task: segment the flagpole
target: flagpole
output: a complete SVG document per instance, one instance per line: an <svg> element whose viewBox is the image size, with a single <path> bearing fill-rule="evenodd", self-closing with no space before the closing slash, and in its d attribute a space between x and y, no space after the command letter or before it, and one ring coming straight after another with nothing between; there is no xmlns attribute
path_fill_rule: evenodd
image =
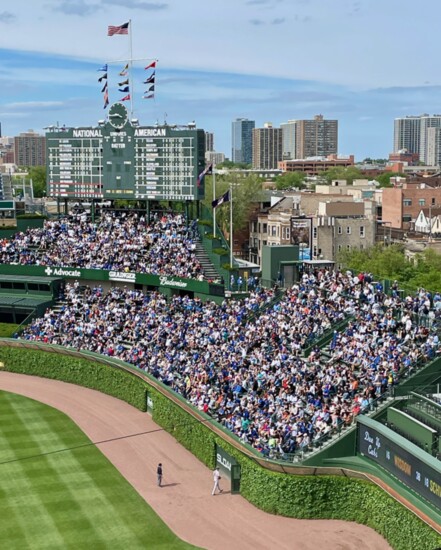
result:
<svg viewBox="0 0 441 550"><path fill-rule="evenodd" d="M215 170L215 164L213 161L212 166L212 176L213 196L213 201L216 200L216 191ZM216 208L214 208L213 211L213 236L216 237Z"/></svg>
<svg viewBox="0 0 441 550"><path fill-rule="evenodd" d="M129 19L129 30L130 52L129 73L130 77L129 80L130 86L129 90L130 96L130 104L131 120L133 117L133 108L134 86L134 81L132 72L133 66L133 61L132 38L132 21L133 20Z"/></svg>
<svg viewBox="0 0 441 550"><path fill-rule="evenodd" d="M230 266L232 270L233 268L233 217L233 200L232 189L232 185L230 182Z"/></svg>

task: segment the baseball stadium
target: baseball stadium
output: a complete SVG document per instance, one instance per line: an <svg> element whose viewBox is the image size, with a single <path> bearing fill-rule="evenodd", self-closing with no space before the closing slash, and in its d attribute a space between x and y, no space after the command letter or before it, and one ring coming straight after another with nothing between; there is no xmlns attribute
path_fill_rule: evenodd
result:
<svg viewBox="0 0 441 550"><path fill-rule="evenodd" d="M8 548L315 548L321 544L329 548L433 550L441 546L441 368L441 294L420 289L410 294L371 274L345 272L333 265L300 260L299 247L266 247L261 273L232 260L227 267L215 250L220 246L232 253L218 226L216 239L208 232L216 222L202 203L205 179L210 173L204 162L204 131L191 127L142 127L129 121L121 104L112 108L124 122L117 127L109 121L96 128L52 130L47 134L47 176L49 195L57 201L57 211L45 219L18 219L16 227L3 231L0 255L0 311L4 337L0 339L1 480L2 538ZM210 469L220 470L222 493L212 498ZM164 466L164 486L156 487L156 464ZM87 201L92 205L88 211L73 211L72 202ZM276 277L287 267L291 278Z"/></svg>

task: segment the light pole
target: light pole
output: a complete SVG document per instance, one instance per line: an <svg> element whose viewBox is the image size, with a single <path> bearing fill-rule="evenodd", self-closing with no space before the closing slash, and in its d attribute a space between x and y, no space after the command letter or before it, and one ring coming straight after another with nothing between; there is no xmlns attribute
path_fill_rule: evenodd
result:
<svg viewBox="0 0 441 550"><path fill-rule="evenodd" d="M430 203L429 208L429 243L433 242L432 241L432 206Z"/></svg>

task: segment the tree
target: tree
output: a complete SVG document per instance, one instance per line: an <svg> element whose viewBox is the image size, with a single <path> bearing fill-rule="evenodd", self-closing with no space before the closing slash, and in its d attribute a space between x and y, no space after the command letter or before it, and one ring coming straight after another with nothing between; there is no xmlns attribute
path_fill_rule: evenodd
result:
<svg viewBox="0 0 441 550"><path fill-rule="evenodd" d="M216 168L222 169L220 168L242 169L250 169L252 168L251 164L249 164L242 162L239 163L228 160L225 160L225 161L216 165Z"/></svg>
<svg viewBox="0 0 441 550"><path fill-rule="evenodd" d="M388 161L388 159L381 158L375 159L373 159L369 157L367 157L361 162L364 164L376 164L383 165L387 163Z"/></svg>
<svg viewBox="0 0 441 550"><path fill-rule="evenodd" d="M253 206L259 201L262 188L262 179L254 174L243 177L235 172L226 176L221 177L216 174L216 197L222 196L232 185L233 203L233 231L238 231L243 229L247 226ZM227 205L216 208L216 222L219 227L229 230L229 225L230 209ZM206 183L204 205L212 212L212 199L213 195L212 178L208 177Z"/></svg>
<svg viewBox="0 0 441 550"><path fill-rule="evenodd" d="M276 188L280 190L286 189L295 188L301 189L306 187L305 182L306 174L302 172L288 172L273 178L276 184Z"/></svg>
<svg viewBox="0 0 441 550"><path fill-rule="evenodd" d="M427 249L416 257L414 261L409 261L404 254L404 246L395 244L390 246L379 244L367 250L353 250L343 252L339 259L344 266L357 272L362 271L369 272L379 279L385 279L396 280L410 289L416 289L420 287L433 291L441 290L441 255L432 249Z"/></svg>
<svg viewBox="0 0 441 550"><path fill-rule="evenodd" d="M28 178L26 179L32 180L33 187L34 197L38 197L40 198L46 195L46 166L36 166L34 167L30 167L28 173Z"/></svg>
<svg viewBox="0 0 441 550"><path fill-rule="evenodd" d="M323 172L323 176L329 184L334 180L342 179L347 181L348 185L352 185L355 178L356 179L363 179L364 177L363 173L359 169L354 166L343 167L337 166Z"/></svg>
<svg viewBox="0 0 441 550"><path fill-rule="evenodd" d="M25 185L29 188L31 179L33 189L34 197L40 198L46 195L46 166L32 166L34 167L22 168L21 171L25 173L21 175L18 173L13 176L13 182L22 184L24 178Z"/></svg>
<svg viewBox="0 0 441 550"><path fill-rule="evenodd" d="M379 183L381 188L385 188L392 187L392 184L390 183L390 179L397 176L401 177L405 177L405 175L401 173L395 172L385 172L376 177L376 179Z"/></svg>

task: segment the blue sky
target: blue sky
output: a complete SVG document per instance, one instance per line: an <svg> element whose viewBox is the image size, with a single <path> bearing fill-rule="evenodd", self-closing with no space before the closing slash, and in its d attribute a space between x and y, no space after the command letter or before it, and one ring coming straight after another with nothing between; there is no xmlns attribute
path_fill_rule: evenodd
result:
<svg viewBox="0 0 441 550"><path fill-rule="evenodd" d="M16 0L0 7L0 119L3 135L14 135L32 128L37 131L56 123L72 126L90 126L105 117L98 69L108 61L110 103L126 95L117 91L118 75L130 55L130 41L135 61L132 82L134 114L143 125L160 122L183 124L194 120L197 126L215 134L215 148L229 156L231 148L231 121L240 116L254 119L258 128L270 120L275 126L290 119L310 118L319 113L339 120L339 153L354 153L359 160L365 157L385 157L392 150L393 119L404 114L441 113L441 77L437 67L441 46L436 37L437 21L441 20L441 1L426 0L418 6L411 0L108 0ZM151 73L143 67L152 59L157 59L155 100L143 100L143 79ZM107 26L121 24L132 21L132 36L107 36Z"/></svg>

